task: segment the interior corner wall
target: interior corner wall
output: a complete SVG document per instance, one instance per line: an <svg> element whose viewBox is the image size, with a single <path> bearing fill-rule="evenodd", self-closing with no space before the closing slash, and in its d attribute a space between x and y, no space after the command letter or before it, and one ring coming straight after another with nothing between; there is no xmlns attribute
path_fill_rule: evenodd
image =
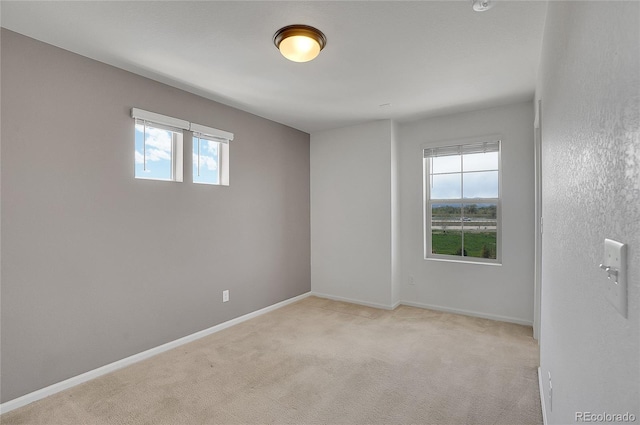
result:
<svg viewBox="0 0 640 425"><path fill-rule="evenodd" d="M391 253L391 266L392 270L391 289L391 302L394 307L401 301L401 244L400 237L401 233L400 220L400 171L398 166L399 154L398 128L397 123L392 121L391 124L391 157L390 161L391 165Z"/></svg>
<svg viewBox="0 0 640 425"><path fill-rule="evenodd" d="M501 107L431 118L399 125L400 149L400 182L402 274L401 297L404 303L530 325L533 320L534 270L534 103L530 101ZM423 233L423 146L448 140L453 144L461 140L495 134L501 134L502 182L502 266L425 260Z"/></svg>
<svg viewBox="0 0 640 425"><path fill-rule="evenodd" d="M1 39L1 120L2 153L1 246L1 402L5 402L41 388L273 304L310 291L309 150L308 134L57 48L3 29ZM236 135L230 146L230 187L185 183L134 179L134 120L129 116L132 106L231 131ZM221 304L224 289L230 289L230 302Z"/></svg>
<svg viewBox="0 0 640 425"><path fill-rule="evenodd" d="M550 2L545 29L537 96L542 102L542 203L544 222L542 276L542 306L540 339L542 383L548 424L575 423L577 412L631 414L640 419L640 90L640 2ZM628 268L628 318L623 318L605 298L606 273L597 267L603 262L605 237L627 244ZM551 376L553 389L551 410L548 372Z"/></svg>
<svg viewBox="0 0 640 425"><path fill-rule="evenodd" d="M392 122L387 119L350 127L313 133L310 142L311 186L311 291L321 295L387 308L391 307L392 257L391 180L391 136Z"/></svg>

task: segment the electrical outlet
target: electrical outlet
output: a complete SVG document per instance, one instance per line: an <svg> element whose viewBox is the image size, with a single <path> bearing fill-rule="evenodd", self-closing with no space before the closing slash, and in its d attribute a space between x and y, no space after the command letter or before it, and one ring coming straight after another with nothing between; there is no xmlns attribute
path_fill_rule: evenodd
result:
<svg viewBox="0 0 640 425"><path fill-rule="evenodd" d="M224 302L228 302L229 300L229 290L224 290L223 293L223 299L222 301Z"/></svg>
<svg viewBox="0 0 640 425"><path fill-rule="evenodd" d="M411 285L415 285L414 277L411 274L408 278L408 284Z"/></svg>

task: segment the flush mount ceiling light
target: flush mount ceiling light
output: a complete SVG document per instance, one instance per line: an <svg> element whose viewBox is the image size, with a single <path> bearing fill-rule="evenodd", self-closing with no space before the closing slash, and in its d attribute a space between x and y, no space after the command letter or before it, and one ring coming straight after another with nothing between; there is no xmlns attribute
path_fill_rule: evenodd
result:
<svg viewBox="0 0 640 425"><path fill-rule="evenodd" d="M472 4L473 10L477 12L482 12L486 11L490 9L494 6L494 4L492 0L471 0Z"/></svg>
<svg viewBox="0 0 640 425"><path fill-rule="evenodd" d="M316 28L305 25L291 25L282 28L275 33L273 40L274 43L284 57L295 62L307 62L315 58L326 45L326 38L324 34Z"/></svg>

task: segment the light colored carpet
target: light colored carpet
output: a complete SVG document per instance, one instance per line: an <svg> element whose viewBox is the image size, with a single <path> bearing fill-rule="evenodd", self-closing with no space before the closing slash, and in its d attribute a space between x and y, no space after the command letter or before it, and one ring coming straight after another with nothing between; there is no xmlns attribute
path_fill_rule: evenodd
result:
<svg viewBox="0 0 640 425"><path fill-rule="evenodd" d="M391 312L312 297L301 301L2 415L0 423L7 424L316 424L542 424L537 375L537 347L528 327L402 306Z"/></svg>

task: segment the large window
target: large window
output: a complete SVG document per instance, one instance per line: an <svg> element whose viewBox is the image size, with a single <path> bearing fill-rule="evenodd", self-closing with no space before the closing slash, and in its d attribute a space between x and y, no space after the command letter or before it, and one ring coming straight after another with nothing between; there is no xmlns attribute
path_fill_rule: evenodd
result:
<svg viewBox="0 0 640 425"><path fill-rule="evenodd" d="M487 141L460 145L424 148L424 186L425 258L442 259L494 263L499 263L501 258L500 233L500 215L501 207L500 184L500 141Z"/></svg>

